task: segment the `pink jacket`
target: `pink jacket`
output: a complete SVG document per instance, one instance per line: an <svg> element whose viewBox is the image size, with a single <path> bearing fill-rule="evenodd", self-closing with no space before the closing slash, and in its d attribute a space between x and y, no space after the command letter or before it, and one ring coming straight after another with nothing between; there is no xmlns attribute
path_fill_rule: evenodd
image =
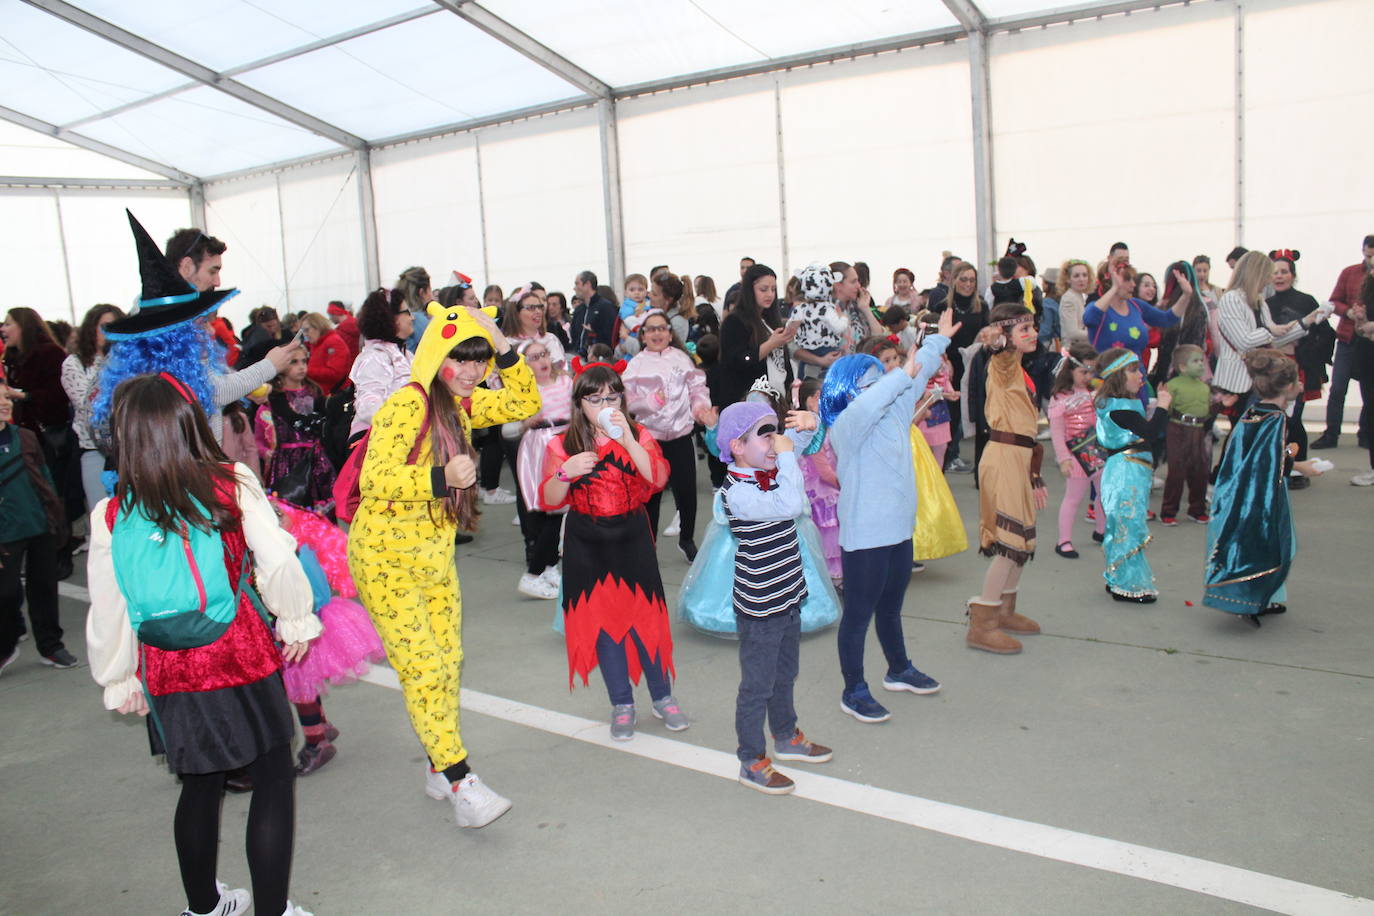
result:
<svg viewBox="0 0 1374 916"><path fill-rule="evenodd" d="M627 396L627 406L636 421L642 424L657 440L667 441L691 434L696 422L692 412L699 408L710 406L710 396L706 385L704 372L696 367L689 355L674 346L658 352L643 350L632 359L623 375Z"/></svg>

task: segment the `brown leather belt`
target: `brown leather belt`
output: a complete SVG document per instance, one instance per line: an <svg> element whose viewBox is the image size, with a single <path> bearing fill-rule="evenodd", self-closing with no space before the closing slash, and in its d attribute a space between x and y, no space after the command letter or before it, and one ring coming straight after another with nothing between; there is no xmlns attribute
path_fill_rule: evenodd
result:
<svg viewBox="0 0 1374 916"><path fill-rule="evenodd" d="M1202 427L1206 425L1207 417L1194 416L1176 412L1171 412L1170 421L1188 427Z"/></svg>
<svg viewBox="0 0 1374 916"><path fill-rule="evenodd" d="M988 432L989 441L1026 448L1033 449L1039 444L1033 437L1026 436L993 429Z"/></svg>

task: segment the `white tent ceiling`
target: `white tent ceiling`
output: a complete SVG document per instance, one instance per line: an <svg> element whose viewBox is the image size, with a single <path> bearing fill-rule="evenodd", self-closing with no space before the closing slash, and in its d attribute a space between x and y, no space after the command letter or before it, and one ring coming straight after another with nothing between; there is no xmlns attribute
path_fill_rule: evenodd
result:
<svg viewBox="0 0 1374 916"><path fill-rule="evenodd" d="M456 0L79 0L0 0L0 119L123 162L90 172L94 160L49 156L39 141L1 138L4 175L122 178L157 178L185 184L308 157L369 148L534 111L546 111L843 56L956 40L968 31L1001 32L1184 2L1188 0L1139 0L1047 9L1043 0L791 0L783 7L771 0Z"/></svg>

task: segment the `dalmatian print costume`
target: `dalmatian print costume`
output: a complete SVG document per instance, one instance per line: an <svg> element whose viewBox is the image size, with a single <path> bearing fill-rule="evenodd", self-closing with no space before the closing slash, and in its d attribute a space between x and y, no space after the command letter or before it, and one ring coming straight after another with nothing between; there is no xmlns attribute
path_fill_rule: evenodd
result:
<svg viewBox="0 0 1374 916"><path fill-rule="evenodd" d="M794 308L792 318L801 322L794 343L797 348L814 351L842 346L844 334L848 326L848 318L833 300L834 284L843 278L827 266L812 264L795 272L794 276L799 280L805 301Z"/></svg>

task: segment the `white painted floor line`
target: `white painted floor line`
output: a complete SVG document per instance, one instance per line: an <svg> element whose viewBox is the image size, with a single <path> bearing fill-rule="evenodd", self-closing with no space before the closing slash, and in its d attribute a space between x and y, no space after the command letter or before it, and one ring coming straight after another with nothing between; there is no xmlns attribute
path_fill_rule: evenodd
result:
<svg viewBox="0 0 1374 916"><path fill-rule="evenodd" d="M65 597L77 600L86 604L90 604L90 596L87 588L62 581L58 583L59 595Z"/></svg>
<svg viewBox="0 0 1374 916"><path fill-rule="evenodd" d="M1171 886L1294 916L1374 916L1374 900L1207 860L949 804L787 767L787 774L796 780L796 797L1000 848ZM734 781L738 774L738 760L729 753L642 733L629 742L612 741L606 722L582 718L463 688L460 699L463 709L616 751ZM394 670L378 665L361 679L377 686L400 689Z"/></svg>

